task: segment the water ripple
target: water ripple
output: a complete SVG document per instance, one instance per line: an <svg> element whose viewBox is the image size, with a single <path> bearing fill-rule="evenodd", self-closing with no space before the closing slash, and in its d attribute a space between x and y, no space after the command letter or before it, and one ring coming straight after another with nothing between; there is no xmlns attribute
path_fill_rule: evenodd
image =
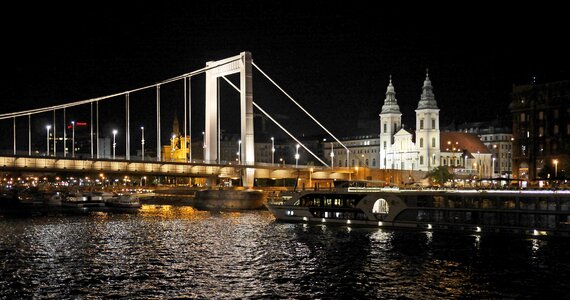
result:
<svg viewBox="0 0 570 300"><path fill-rule="evenodd" d="M209 299L287 299L310 298L335 299L405 298L420 299L443 298L538 298L548 289L550 295L565 297L570 284L570 259L567 254L568 240L540 241L531 239L484 237L456 234L339 227L334 226L279 223L266 211L228 212L206 212L187 207L145 205L138 214L97 213L78 216L51 216L28 218L1 218L0 226L0 298L85 299L116 298L143 299L186 298Z"/></svg>

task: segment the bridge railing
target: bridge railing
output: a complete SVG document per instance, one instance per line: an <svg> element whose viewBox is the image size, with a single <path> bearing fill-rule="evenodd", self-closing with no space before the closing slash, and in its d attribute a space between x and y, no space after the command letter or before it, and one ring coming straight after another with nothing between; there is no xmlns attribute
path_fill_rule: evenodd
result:
<svg viewBox="0 0 570 300"><path fill-rule="evenodd" d="M134 173L138 172L147 173L180 175L182 174L195 175L210 175L225 174L229 176L237 176L235 168L231 166L213 165L199 165L183 163L138 161L138 162L114 160L92 160L70 159L42 157L24 157L0 156L0 168L39 170L81 171L102 172L129 172Z"/></svg>

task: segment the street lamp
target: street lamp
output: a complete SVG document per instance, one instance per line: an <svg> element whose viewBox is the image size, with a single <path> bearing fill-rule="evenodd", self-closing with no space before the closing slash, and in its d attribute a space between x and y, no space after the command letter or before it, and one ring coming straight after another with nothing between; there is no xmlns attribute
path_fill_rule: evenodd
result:
<svg viewBox="0 0 570 300"><path fill-rule="evenodd" d="M144 146L145 142L144 135L144 127L142 126L140 127L142 132L141 143L141 151L142 161L144 161Z"/></svg>
<svg viewBox="0 0 570 300"><path fill-rule="evenodd" d="M75 158L75 121L71 121L72 127L72 158Z"/></svg>
<svg viewBox="0 0 570 300"><path fill-rule="evenodd" d="M298 161L300 157L299 152L298 153L300 145L298 143L296 146L296 152L295 156L296 164L296 169L298 166Z"/></svg>
<svg viewBox="0 0 570 300"><path fill-rule="evenodd" d="M331 144L331 150L330 154L331 162L331 169L335 168L334 167L334 145L332 141Z"/></svg>
<svg viewBox="0 0 570 300"><path fill-rule="evenodd" d="M275 148L274 139L274 137L271 137L272 147L271 152L272 150L272 165L274 165Z"/></svg>
<svg viewBox="0 0 570 300"><path fill-rule="evenodd" d="M174 160L176 145L176 135L174 134L172 134L171 139L171 161L175 161Z"/></svg>
<svg viewBox="0 0 570 300"><path fill-rule="evenodd" d="M46 156L49 156L49 134L51 127L51 125L47 125L46 127L47 133L47 139L46 137L47 143L47 150L46 154L47 152Z"/></svg>
<svg viewBox="0 0 570 300"><path fill-rule="evenodd" d="M238 164L240 164L241 158L241 145L242 141L240 140L238 140L238 149L237 154L236 152Z"/></svg>
<svg viewBox="0 0 570 300"><path fill-rule="evenodd" d="M553 161L555 168L555 176L553 177L557 178L557 171L558 159L554 159Z"/></svg>
<svg viewBox="0 0 570 300"><path fill-rule="evenodd" d="M112 131L113 135L113 159L115 159L116 149L116 135L118 131L115 129Z"/></svg>

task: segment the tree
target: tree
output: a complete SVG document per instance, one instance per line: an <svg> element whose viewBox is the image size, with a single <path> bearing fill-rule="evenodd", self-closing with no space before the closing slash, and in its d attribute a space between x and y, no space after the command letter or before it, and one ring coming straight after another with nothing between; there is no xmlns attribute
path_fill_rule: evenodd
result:
<svg viewBox="0 0 570 300"><path fill-rule="evenodd" d="M438 166L431 171L427 173L425 178L429 178L431 183L432 182L439 185L444 185L447 181L452 180L453 180L454 176L455 175L451 174L446 166Z"/></svg>

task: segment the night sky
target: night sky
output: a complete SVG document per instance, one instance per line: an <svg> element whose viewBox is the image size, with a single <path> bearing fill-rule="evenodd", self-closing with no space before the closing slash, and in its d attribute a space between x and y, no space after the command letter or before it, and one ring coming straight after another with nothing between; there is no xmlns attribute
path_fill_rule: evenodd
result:
<svg viewBox="0 0 570 300"><path fill-rule="evenodd" d="M568 56L568 27L561 6L500 8L478 2L459 6L439 7L409 5L397 7L379 3L382 9L372 9L367 2L338 6L326 1L300 5L285 0L279 4L274 1L183 1L187 4L137 4L126 9L91 1L91 7L66 7L19 5L12 11L6 11L1 21L3 48L2 113L53 105L110 94L150 84L203 67L206 61L217 60L250 50L256 63L319 120L339 136L378 133L378 127L358 129L358 121L377 120L391 73L405 124L412 127L425 73L428 67L441 113L441 124L490 120L498 117L507 118L512 84L540 83L570 78ZM258 72L254 70L254 101L272 113L297 135L324 133L308 122L306 117ZM150 126L154 121L153 91L131 97L131 107L138 109L132 121ZM237 94L226 85L221 88L229 103L222 110L222 129L236 132ZM164 92L162 115L168 123L176 111L182 117L182 97L180 84ZM109 118L107 126L120 126L124 104L119 100L100 108ZM197 77L193 84L193 109L197 112L203 111L203 79ZM203 131L203 115L193 117L193 132ZM84 118L87 108L68 111L70 118Z"/></svg>

